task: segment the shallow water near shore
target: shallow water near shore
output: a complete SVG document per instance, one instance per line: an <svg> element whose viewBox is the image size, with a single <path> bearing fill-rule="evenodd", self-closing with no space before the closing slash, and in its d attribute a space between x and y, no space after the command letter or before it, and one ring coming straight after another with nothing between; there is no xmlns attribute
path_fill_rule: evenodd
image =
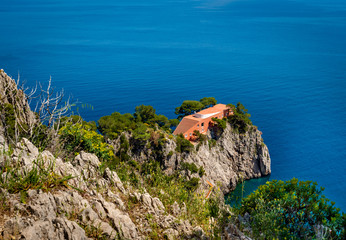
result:
<svg viewBox="0 0 346 240"><path fill-rule="evenodd" d="M41 0L26 1L22 0L15 1L3 0L0 12L0 67L16 79L19 72L21 80L26 80L28 86L33 86L36 81L45 82L51 77L57 89L62 88L81 102L91 104L93 108L80 108L80 114L87 120L97 120L102 116L118 111L122 113L134 111L135 106L142 104L151 105L160 113L174 119L174 108L187 99L199 99L206 96L212 96L222 103L242 102L249 110L253 121L263 133L264 142L268 145L272 160L272 173L269 179L287 180L295 177L301 180L311 180L326 188L325 194L346 212L346 119L346 2L342 0L156 0L141 1L137 0L98 1L84 0L71 1L63 0L49 2ZM253 180L254 185L261 184L262 180Z"/></svg>

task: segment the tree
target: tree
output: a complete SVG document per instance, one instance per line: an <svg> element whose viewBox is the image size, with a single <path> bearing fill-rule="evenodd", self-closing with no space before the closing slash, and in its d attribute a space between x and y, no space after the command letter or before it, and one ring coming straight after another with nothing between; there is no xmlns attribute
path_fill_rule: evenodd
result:
<svg viewBox="0 0 346 240"><path fill-rule="evenodd" d="M249 119L251 115L249 114L247 109L243 106L239 101L235 107L233 104L229 104L226 106L228 106L232 109L233 113L234 114L229 116L229 121L234 128L236 129L241 133L246 133L248 130L248 126L253 124L252 123L250 119Z"/></svg>
<svg viewBox="0 0 346 240"><path fill-rule="evenodd" d="M204 105L204 109L205 108L211 107L217 104L217 100L213 97L205 97L201 99L200 98L200 102Z"/></svg>
<svg viewBox="0 0 346 240"><path fill-rule="evenodd" d="M329 201L322 193L323 188L317 188L317 183L309 181L299 181L295 177L287 182L274 180L269 182L261 186L254 192L242 200L242 204L238 209L240 214L248 213L251 215L250 224L256 239L316 239L318 234L322 234L319 239L345 239L345 228L346 218L345 214L340 215L340 209L333 207L334 203Z"/></svg>
<svg viewBox="0 0 346 240"><path fill-rule="evenodd" d="M138 123L139 122L148 123L152 123L155 119L156 115L155 113L156 111L152 106L148 105L140 105L135 108L135 111L134 116Z"/></svg>
<svg viewBox="0 0 346 240"><path fill-rule="evenodd" d="M201 102L197 101L189 100L185 100L179 108L178 106L175 110L175 114L179 115L178 116L178 119L182 119L185 116L190 115L195 112L197 112L203 109L204 107L204 106Z"/></svg>
<svg viewBox="0 0 346 240"><path fill-rule="evenodd" d="M179 122L179 120L177 119L170 119L169 122L170 122L170 126L174 127L178 126Z"/></svg>
<svg viewBox="0 0 346 240"><path fill-rule="evenodd" d="M114 112L109 116L105 116L101 117L98 121L98 127L99 131L107 137L113 139L117 138L120 133L124 131L134 130L136 126L133 115L129 113L121 114L118 112Z"/></svg>

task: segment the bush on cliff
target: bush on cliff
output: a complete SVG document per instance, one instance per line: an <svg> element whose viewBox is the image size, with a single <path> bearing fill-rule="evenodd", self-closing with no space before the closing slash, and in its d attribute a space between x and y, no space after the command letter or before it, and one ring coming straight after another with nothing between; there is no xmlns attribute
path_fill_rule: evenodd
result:
<svg viewBox="0 0 346 240"><path fill-rule="evenodd" d="M247 109L239 101L235 107L233 104L228 104L228 106L232 109L234 114L229 116L229 121L234 128L236 130L240 132L238 133L246 133L251 125L252 125L252 121L250 119L251 115L249 114Z"/></svg>
<svg viewBox="0 0 346 240"><path fill-rule="evenodd" d="M63 126L59 131L60 140L61 140L64 148L68 153L72 153L77 154L83 150L87 152L94 153L100 158L104 160L111 160L115 158L112 145L105 143L103 136L93 131L93 127L87 124L82 124L78 123L74 124L69 122Z"/></svg>
<svg viewBox="0 0 346 240"><path fill-rule="evenodd" d="M286 182L274 180L269 182L261 186L254 192L242 200L242 204L238 209L240 214L250 213L251 217L250 222L255 239L314 239L318 237L318 234L322 234L323 239L345 239L345 223L346 218L345 214L340 215L340 209L333 206L333 202L329 203L329 200L322 194L323 188L318 188L316 183L309 181L299 181L294 178Z"/></svg>
<svg viewBox="0 0 346 240"><path fill-rule="evenodd" d="M184 138L185 137L181 134L179 134L176 138L176 143L177 145L175 150L180 153L184 152L188 153L193 150L194 147L192 143L191 145L191 142Z"/></svg>
<svg viewBox="0 0 346 240"><path fill-rule="evenodd" d="M101 117L98 121L98 127L99 131L107 137L111 139L116 139L122 132L127 131L135 131L143 132L143 124L150 128L154 129L159 128L167 132L171 132L170 127L179 124L174 120L170 120L163 115L157 115L155 110L152 106L148 105L140 105L135 108L135 112L133 115L129 113L121 114L119 112L115 112L108 116Z"/></svg>
<svg viewBox="0 0 346 240"><path fill-rule="evenodd" d="M217 103L216 99L212 97L205 97L201 99L199 100L201 101L187 100L183 101L183 102L180 107L175 108L175 114L178 115L178 119L182 119L185 116L190 115L203 109L216 105Z"/></svg>

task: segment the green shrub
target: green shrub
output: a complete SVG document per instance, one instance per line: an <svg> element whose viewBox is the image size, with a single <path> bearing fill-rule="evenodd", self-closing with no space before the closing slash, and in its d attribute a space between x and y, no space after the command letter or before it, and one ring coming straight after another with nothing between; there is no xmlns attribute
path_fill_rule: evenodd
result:
<svg viewBox="0 0 346 240"><path fill-rule="evenodd" d="M93 131L91 127L87 125L83 125L79 123L73 124L70 122L65 125L59 130L59 135L64 147L69 153L73 153L77 154L82 150L87 152L94 153L100 158L104 160L111 160L115 158L114 152L113 151L113 147L105 142L103 136Z"/></svg>
<svg viewBox="0 0 346 240"><path fill-rule="evenodd" d="M194 147L192 143L191 145L191 142L184 138L185 137L181 134L178 134L176 138L176 142L177 146L176 147L176 151L181 153L183 152L190 153L188 152L192 151L193 147Z"/></svg>
<svg viewBox="0 0 346 240"><path fill-rule="evenodd" d="M113 112L110 116L105 116L101 117L98 121L98 127L99 131L107 137L111 139L114 139L118 137L118 135L125 131L128 131L136 128L136 126L135 119L132 114L129 113L121 114L117 112Z"/></svg>
<svg viewBox="0 0 346 240"><path fill-rule="evenodd" d="M204 177L202 176L205 174L205 170L204 170L203 166L201 166L198 171L200 177Z"/></svg>
<svg viewBox="0 0 346 240"><path fill-rule="evenodd" d="M173 151L170 151L167 156L167 157L171 157L173 155Z"/></svg>
<svg viewBox="0 0 346 240"><path fill-rule="evenodd" d="M209 149L210 149L216 146L217 141L214 139L209 139L208 141L209 145Z"/></svg>
<svg viewBox="0 0 346 240"><path fill-rule="evenodd" d="M205 142L207 140L207 136L206 135L201 133L197 130L194 130L193 135L195 137L195 141L201 142Z"/></svg>
<svg viewBox="0 0 346 240"><path fill-rule="evenodd" d="M128 152L130 145L127 139L123 133L120 137L120 145L117 153L116 154L117 157L119 157L120 161L128 161L130 159L130 155L129 157Z"/></svg>
<svg viewBox="0 0 346 240"><path fill-rule="evenodd" d="M2 177L0 179L0 184L1 188L7 189L9 193L15 193L24 192L30 189L40 189L44 191L49 191L59 187L70 187L67 182L74 177L70 175L65 177L59 175L54 172L54 162L46 163L46 167L44 160L39 158L34 161L34 164L31 170L27 171L17 165L12 165L7 162L4 162L5 165L0 172ZM25 200L25 193L22 193L22 200Z"/></svg>
<svg viewBox="0 0 346 240"><path fill-rule="evenodd" d="M261 239L313 239L317 237L313 228L321 224L328 229L325 239L344 239L345 235L345 214L340 215L340 209L333 207L334 203L325 198L322 194L323 188L317 188L317 184L310 181L300 181L294 178L286 182L274 180L269 182L261 186L254 192L242 200L242 204L239 208L239 213L244 215L247 211L251 216L251 225L255 237Z"/></svg>
<svg viewBox="0 0 346 240"><path fill-rule="evenodd" d="M189 180L185 182L185 188L188 190L193 192L194 191L198 188L199 184L199 178L194 177Z"/></svg>
<svg viewBox="0 0 346 240"><path fill-rule="evenodd" d="M247 109L239 102L238 101L237 106L231 105L233 104L228 104L228 106L230 106L233 111L234 114L229 116L229 121L234 128L235 129L240 133L243 134L247 132L252 124L251 120L250 119L251 115L249 114Z"/></svg>
<svg viewBox="0 0 346 240"><path fill-rule="evenodd" d="M226 127L227 122L225 118L224 119L212 118L212 120L215 124L215 126L223 130L227 128Z"/></svg>
<svg viewBox="0 0 346 240"><path fill-rule="evenodd" d="M195 164L196 163L192 163L182 162L181 165L182 170L188 170L192 173L197 173L199 169L198 168Z"/></svg>

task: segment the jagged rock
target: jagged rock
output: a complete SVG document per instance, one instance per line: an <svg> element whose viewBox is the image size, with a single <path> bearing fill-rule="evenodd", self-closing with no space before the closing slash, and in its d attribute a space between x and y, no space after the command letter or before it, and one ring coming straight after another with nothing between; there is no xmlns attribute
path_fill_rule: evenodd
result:
<svg viewBox="0 0 346 240"><path fill-rule="evenodd" d="M120 209L124 211L126 208L124 203L119 196L108 189L106 193L107 197L113 201L111 202L114 202Z"/></svg>
<svg viewBox="0 0 346 240"><path fill-rule="evenodd" d="M42 239L61 240L65 239L78 240L84 240L88 239L85 234L85 231L76 223L68 220L64 218L57 218L52 220L39 220L34 222L33 225L26 228L22 230L21 239L31 240Z"/></svg>
<svg viewBox="0 0 346 240"><path fill-rule="evenodd" d="M235 133L229 123L226 128L214 147L210 147L208 142L200 145L198 151L194 151L188 154L174 154L169 158L165 158L164 165L166 169L178 169L182 161L196 164L197 167L203 167L205 172L201 182L206 189L210 187L205 180L207 180L215 186L219 183L224 194L227 193L234 189L238 181L264 176L270 174L270 157L267 146L263 142L260 131L253 127L245 134ZM175 151L175 144L173 140L168 139L166 146L165 152ZM194 177L198 177L195 173Z"/></svg>
<svg viewBox="0 0 346 240"><path fill-rule="evenodd" d="M172 212L174 216L176 216L180 215L180 211L181 211L178 203L175 201L172 206Z"/></svg>
<svg viewBox="0 0 346 240"><path fill-rule="evenodd" d="M0 156L1 156L8 151L8 146L5 139L3 135L1 135L1 130L0 133Z"/></svg>
<svg viewBox="0 0 346 240"><path fill-rule="evenodd" d="M107 179L119 189L123 194L127 194L127 192L124 187L123 184L118 176L116 172L112 171L108 168L106 168L104 175L105 178Z"/></svg>
<svg viewBox="0 0 346 240"><path fill-rule="evenodd" d="M81 151L80 154L77 155L74 160L75 160L75 164L74 165L80 166L83 168L84 168L89 165L94 166L92 167L98 168L100 164L100 162L98 158L95 154L89 153L87 153L83 151Z"/></svg>
<svg viewBox="0 0 346 240"><path fill-rule="evenodd" d="M102 219L106 218L107 215L102 205L99 201L95 200L93 200L92 203L92 205L95 210L98 214L99 218Z"/></svg>
<svg viewBox="0 0 346 240"><path fill-rule="evenodd" d="M149 212L153 212L154 213L159 214L164 212L165 208L160 200L161 199L156 198L152 198L149 193L146 193L141 195L141 200L146 207L148 208Z"/></svg>
<svg viewBox="0 0 346 240"><path fill-rule="evenodd" d="M175 239L179 236L179 232L177 230L170 228L166 230L163 233L165 237L169 240L173 240Z"/></svg>
<svg viewBox="0 0 346 240"><path fill-rule="evenodd" d="M225 240L250 240L252 239L246 236L233 224L230 224L225 227L224 232Z"/></svg>
<svg viewBox="0 0 346 240"><path fill-rule="evenodd" d="M89 153L87 153L83 151L81 151L80 154L78 154L72 162L73 166L83 175L85 179L94 178L98 175L97 174L96 172L100 164L101 164L98 158L95 154Z"/></svg>
<svg viewBox="0 0 346 240"><path fill-rule="evenodd" d="M17 126L33 126L37 123L37 119L34 112L31 111L29 104L27 100L27 97L24 92L20 89L18 89L16 82L10 77L1 69L0 72L0 114L4 116L7 114L4 110L6 107L11 106L16 115L16 119L19 124ZM16 139L11 139L5 125L6 123L5 118L0 118L0 135L5 136L7 141L12 141Z"/></svg>
<svg viewBox="0 0 346 240"><path fill-rule="evenodd" d="M136 239L138 236L137 230L135 225L130 218L127 213L125 213L116 208L116 206L112 203L107 202L103 200L102 202L101 202L107 214L107 217L112 220L112 222L116 227L119 234L128 239Z"/></svg>
<svg viewBox="0 0 346 240"><path fill-rule="evenodd" d="M55 200L52 194L50 193L39 193L41 194L36 194L32 201L29 203L28 208L29 212L30 212L34 215L40 219L52 219L56 218L57 207L56 204Z"/></svg>
<svg viewBox="0 0 346 240"><path fill-rule="evenodd" d="M117 233L109 224L109 223L101 221L102 220L95 220L92 224L95 228L100 229L102 233L103 234L109 239L116 239L117 235Z"/></svg>

